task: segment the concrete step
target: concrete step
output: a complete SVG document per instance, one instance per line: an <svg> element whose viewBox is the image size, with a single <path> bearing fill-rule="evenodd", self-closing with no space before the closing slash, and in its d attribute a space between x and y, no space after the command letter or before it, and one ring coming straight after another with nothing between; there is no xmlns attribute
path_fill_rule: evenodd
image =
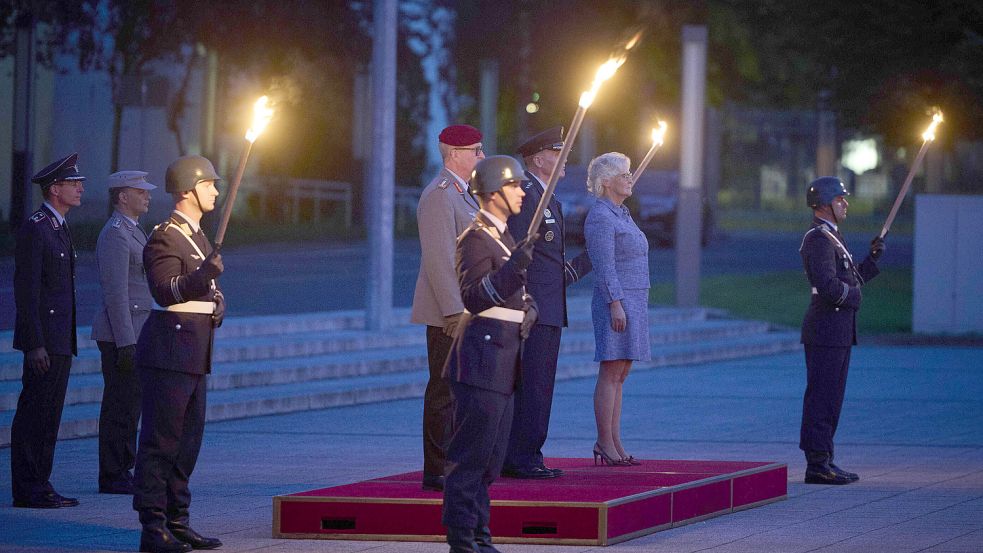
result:
<svg viewBox="0 0 983 553"><path fill-rule="evenodd" d="M262 385L213 390L209 394L208 420L214 421L318 409L346 405L421 397L426 386L427 372L422 365L420 370L398 370L393 372ZM763 332L755 334L662 344L653 347L653 358L650 362L634 364L633 370L642 370L674 365L698 363L792 351L800 348L798 334L791 332ZM89 402L65 406L59 439L93 436L98 432L99 403ZM593 352L583 351L561 355L557 376L558 380L596 376L597 363L593 361ZM9 445L12 410L0 411L0 446Z"/></svg>
<svg viewBox="0 0 983 553"><path fill-rule="evenodd" d="M262 356L258 359L218 362L213 368L213 373L209 378L209 390L217 390L387 373L411 370L427 370L426 344L417 342L390 348L350 350L297 356L291 355L280 358ZM767 323L752 321L722 320L688 321L671 324L650 325L650 342L653 346L671 343L759 334L768 330ZM101 373L74 374L74 366L66 396L66 405L101 401L103 382ZM593 331L568 331L563 334L561 345L561 355L594 352ZM0 411L15 409L21 386L19 381L0 381ZM269 341L268 337L254 338L260 349ZM371 337L371 333L363 331L343 331L351 333L361 332ZM296 335L309 336L310 332Z"/></svg>
<svg viewBox="0 0 983 553"><path fill-rule="evenodd" d="M320 355L326 353L417 345L425 345L425 335L420 326L408 324L409 309L401 309L397 318L402 323L383 333L372 333L362 330L364 319L361 311L338 312L331 314L311 314L283 315L230 319L218 331L213 359L215 363ZM705 308L683 309L656 307L650 310L650 323L663 325L703 321L714 312ZM85 340L77 358L72 361L72 376L100 373L100 355L91 340ZM17 350L0 353L0 381L19 381L22 374L23 354ZM592 331L589 302L580 300L572 302L569 331Z"/></svg>

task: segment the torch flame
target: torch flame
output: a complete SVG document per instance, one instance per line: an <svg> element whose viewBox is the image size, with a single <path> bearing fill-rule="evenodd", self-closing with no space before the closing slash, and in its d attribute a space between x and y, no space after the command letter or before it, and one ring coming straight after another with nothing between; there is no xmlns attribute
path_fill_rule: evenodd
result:
<svg viewBox="0 0 983 553"><path fill-rule="evenodd" d="M642 36L642 31L637 31L625 45L624 48L625 51L629 51L636 46L639 42Z"/></svg>
<svg viewBox="0 0 983 553"><path fill-rule="evenodd" d="M600 66L596 74L590 90L586 91L581 95L579 103L580 107L586 109L592 104L602 84L613 76L619 67L625 63L627 56L623 55L617 57L613 57Z"/></svg>
<svg viewBox="0 0 983 553"><path fill-rule="evenodd" d="M662 146L664 143L665 134L667 130L667 123L664 121L659 121L658 126L652 129L652 140L655 145Z"/></svg>
<svg viewBox="0 0 983 553"><path fill-rule="evenodd" d="M264 95L257 100L254 105L254 112L252 124L246 133L245 137L250 143L254 143L255 141L264 130L271 120L274 113L273 107L270 104L268 97Z"/></svg>
<svg viewBox="0 0 983 553"><path fill-rule="evenodd" d="M935 133L936 129L941 122L943 122L943 115L940 110L936 110L933 116L933 120L927 129L922 135L923 141L933 141L935 138Z"/></svg>

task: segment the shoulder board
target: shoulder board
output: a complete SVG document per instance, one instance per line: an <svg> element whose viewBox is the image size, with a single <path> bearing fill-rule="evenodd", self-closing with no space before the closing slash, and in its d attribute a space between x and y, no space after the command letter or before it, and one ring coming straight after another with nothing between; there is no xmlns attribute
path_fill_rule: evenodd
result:
<svg viewBox="0 0 983 553"><path fill-rule="evenodd" d="M449 179L445 177L438 183L437 187L441 189L445 189L448 187L449 183Z"/></svg>
<svg viewBox="0 0 983 553"><path fill-rule="evenodd" d="M44 212L40 210L36 212L30 217L30 221L37 223L44 220L47 216Z"/></svg>
<svg viewBox="0 0 983 553"><path fill-rule="evenodd" d="M178 223L171 220L169 220L155 227L155 231L159 228L162 231L166 231L171 228L174 228L188 236L192 236L193 234L190 226L186 223Z"/></svg>
<svg viewBox="0 0 983 553"><path fill-rule="evenodd" d="M120 228L122 224L122 220L118 217L114 217L111 224L112 228L118 229Z"/></svg>

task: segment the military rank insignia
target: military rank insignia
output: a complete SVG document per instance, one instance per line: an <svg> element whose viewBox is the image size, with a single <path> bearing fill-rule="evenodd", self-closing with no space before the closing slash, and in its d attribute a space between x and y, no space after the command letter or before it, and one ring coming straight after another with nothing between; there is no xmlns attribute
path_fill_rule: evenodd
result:
<svg viewBox="0 0 983 553"><path fill-rule="evenodd" d="M31 221L36 223L41 221L45 219L46 215L41 211L37 211L39 212L34 213L32 217L30 219Z"/></svg>

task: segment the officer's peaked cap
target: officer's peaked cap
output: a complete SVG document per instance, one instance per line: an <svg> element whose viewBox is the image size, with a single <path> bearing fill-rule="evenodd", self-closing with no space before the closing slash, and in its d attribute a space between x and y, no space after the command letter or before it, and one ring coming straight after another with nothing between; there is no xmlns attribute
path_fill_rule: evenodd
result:
<svg viewBox="0 0 983 553"><path fill-rule="evenodd" d="M48 165L32 177L32 182L41 186L45 187L61 181L83 181L87 179L78 172L78 153L73 153L65 157Z"/></svg>
<svg viewBox="0 0 983 553"><path fill-rule="evenodd" d="M543 150L553 150L558 151L562 149L564 140L564 127L557 126L541 132L531 137L521 144L517 149L517 153L523 157L529 157Z"/></svg>
<svg viewBox="0 0 983 553"><path fill-rule="evenodd" d="M147 172L131 170L126 171L119 171L108 176L108 189L127 187L144 190L152 190L157 187L146 180Z"/></svg>

